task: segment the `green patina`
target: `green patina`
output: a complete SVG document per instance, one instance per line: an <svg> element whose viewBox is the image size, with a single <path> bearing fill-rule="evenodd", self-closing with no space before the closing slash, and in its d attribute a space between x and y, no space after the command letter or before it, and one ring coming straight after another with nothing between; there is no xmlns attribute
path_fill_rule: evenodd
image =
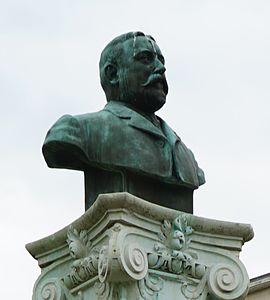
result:
<svg viewBox="0 0 270 300"><path fill-rule="evenodd" d="M193 212L193 191L205 182L203 172L198 166L193 154L169 126L154 113L165 104L168 91L168 87L165 75L165 61L160 49L153 38L140 32L131 32L117 37L106 46L101 55L100 64L100 79L108 102L104 109L98 112L75 116L66 115L60 118L48 132L43 147L43 154L49 167L72 169L84 171L85 177L85 200L86 210L90 207L99 194L113 192L128 192L160 205L188 212Z"/></svg>

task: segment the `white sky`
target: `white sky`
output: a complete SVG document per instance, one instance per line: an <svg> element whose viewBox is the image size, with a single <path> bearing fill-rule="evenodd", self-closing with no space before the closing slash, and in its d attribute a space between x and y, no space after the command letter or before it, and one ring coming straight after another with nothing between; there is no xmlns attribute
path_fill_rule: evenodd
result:
<svg viewBox="0 0 270 300"><path fill-rule="evenodd" d="M148 1L96 1L92 0L64 1L12 0L0 2L0 86L1 114L0 122L1 150L0 196L1 254L0 290L2 299L30 299L33 285L40 271L37 263L24 248L25 244L53 233L79 217L84 211L84 199L83 174L75 171L49 169L42 158L41 147L47 130L63 113L76 114L100 110L105 105L105 97L99 83L98 70L99 55L106 44L114 37L125 32L139 30L152 35L156 40L166 58L167 76L170 89L166 105L159 113L181 137L187 146L192 149L200 165L205 171L207 183L195 193L195 214L204 217L252 224L256 237L244 246L241 257L251 277L270 272L270 258L268 251L270 245L268 225L270 195L269 191L270 151L269 131L270 127L270 83L270 0L242 1L206 1L202 0Z"/></svg>

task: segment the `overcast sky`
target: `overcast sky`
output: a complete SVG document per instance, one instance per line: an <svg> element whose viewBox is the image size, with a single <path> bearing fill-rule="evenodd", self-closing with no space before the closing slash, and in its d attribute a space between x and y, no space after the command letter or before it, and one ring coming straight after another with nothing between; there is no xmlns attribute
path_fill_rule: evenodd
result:
<svg viewBox="0 0 270 300"><path fill-rule="evenodd" d="M204 217L252 224L256 235L252 241L244 245L241 257L251 278L270 271L269 240L269 226L270 118L270 0L242 1L194 0L156 1L56 0L8 0L0 3L0 42L1 156L0 190L1 254L0 290L2 299L30 299L34 283L40 272L36 262L23 247L26 243L42 238L62 228L79 217L84 211L84 199L83 174L75 171L49 169L42 158L41 147L47 130L63 114L77 114L101 110L105 103L105 97L99 83L98 67L99 55L106 44L117 35L130 31L142 31L153 36L165 56L169 89L166 106L158 113L180 136L188 147L192 149L199 164L205 171L207 183L195 193L195 214Z"/></svg>

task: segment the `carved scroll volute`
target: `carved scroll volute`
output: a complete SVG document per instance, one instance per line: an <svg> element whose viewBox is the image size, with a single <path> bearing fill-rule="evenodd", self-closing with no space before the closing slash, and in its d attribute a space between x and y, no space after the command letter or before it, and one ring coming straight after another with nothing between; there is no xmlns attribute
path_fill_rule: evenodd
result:
<svg viewBox="0 0 270 300"><path fill-rule="evenodd" d="M136 243L128 243L124 248L120 249L120 263L122 267L129 276L131 278L135 280L139 280L143 279L146 275L148 270L148 262L146 253L140 245Z"/></svg>
<svg viewBox="0 0 270 300"><path fill-rule="evenodd" d="M33 296L33 300L65 300L65 296L62 288L58 281L55 279L50 279L45 282L37 289L34 298Z"/></svg>
<svg viewBox="0 0 270 300"><path fill-rule="evenodd" d="M111 232L111 237L108 246L103 246L100 251L99 258L98 269L98 273L100 282L104 282L106 281L113 282L131 280L139 280L144 278L147 273L148 268L148 264L147 255L142 246L135 242L127 242L126 238L129 233L124 226L119 224L115 224Z"/></svg>
<svg viewBox="0 0 270 300"><path fill-rule="evenodd" d="M222 264L224 263L217 264L211 267L208 278L208 282L207 282L210 294L216 298L221 300L225 300L229 299L232 300L236 300L245 299L248 291L249 277L244 267L239 261L239 264L232 265Z"/></svg>

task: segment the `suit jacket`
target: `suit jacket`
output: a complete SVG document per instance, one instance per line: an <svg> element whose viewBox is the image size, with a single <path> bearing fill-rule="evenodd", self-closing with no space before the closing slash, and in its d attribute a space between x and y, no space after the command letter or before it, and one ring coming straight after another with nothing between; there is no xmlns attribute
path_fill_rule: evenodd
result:
<svg viewBox="0 0 270 300"><path fill-rule="evenodd" d="M156 126L150 121L140 114L117 101L109 101L104 109L98 112L75 116L65 115L56 122L49 131L47 135L42 149L46 161L49 167L58 168L64 168L80 170L84 170L89 166L93 166L107 169L126 170L157 179L161 181L184 186L195 189L205 182L203 171L199 168L193 154L175 133L163 120L159 118L160 123L160 127Z"/></svg>

